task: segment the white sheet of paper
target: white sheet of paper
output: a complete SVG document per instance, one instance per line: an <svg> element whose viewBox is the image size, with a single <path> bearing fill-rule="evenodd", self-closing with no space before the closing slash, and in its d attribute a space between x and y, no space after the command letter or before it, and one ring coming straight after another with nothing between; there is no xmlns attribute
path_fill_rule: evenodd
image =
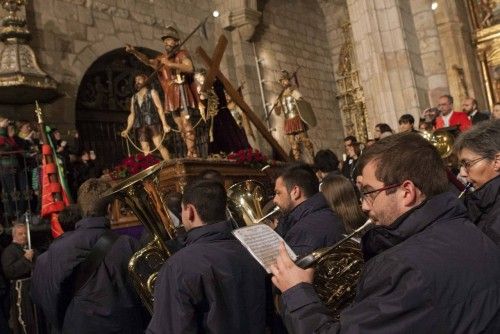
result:
<svg viewBox="0 0 500 334"><path fill-rule="evenodd" d="M233 234L243 245L250 253L263 267L268 273L271 273L270 266L275 263L279 253L279 246L283 240L275 231L265 224L257 224L255 225L249 226L237 229L232 232ZM297 256L289 246L285 242L285 246L289 255L294 262L297 258Z"/></svg>

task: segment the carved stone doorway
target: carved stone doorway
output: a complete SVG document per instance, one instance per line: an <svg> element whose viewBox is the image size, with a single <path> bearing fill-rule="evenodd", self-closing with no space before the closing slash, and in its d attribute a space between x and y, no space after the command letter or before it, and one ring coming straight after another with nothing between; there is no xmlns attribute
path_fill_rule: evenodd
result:
<svg viewBox="0 0 500 334"><path fill-rule="evenodd" d="M140 73L152 74L152 69L139 62L135 57L127 53L121 48L107 53L100 57L92 64L83 77L78 90L76 105L76 127L79 133L84 149L95 151L97 158L96 163L103 168L107 168L117 164L127 155L127 141L120 136L120 132L125 128L128 115L131 97L135 91L134 86L134 76ZM137 48L150 57L154 57L158 52L142 48ZM154 88L161 92L157 81L153 80L152 84Z"/></svg>

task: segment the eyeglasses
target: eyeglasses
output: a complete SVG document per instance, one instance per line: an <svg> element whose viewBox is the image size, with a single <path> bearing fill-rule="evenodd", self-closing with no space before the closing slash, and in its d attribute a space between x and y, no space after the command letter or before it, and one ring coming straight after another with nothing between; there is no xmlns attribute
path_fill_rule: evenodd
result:
<svg viewBox="0 0 500 334"><path fill-rule="evenodd" d="M482 160L487 159L487 157L482 157L472 160L462 160L459 162L459 166L460 168L462 167L467 171L473 166L477 163Z"/></svg>
<svg viewBox="0 0 500 334"><path fill-rule="evenodd" d="M395 184L383 187L375 190L365 191L360 190L360 203L364 203L362 202L365 201L371 205L374 201L380 192L398 187L402 184L400 183L396 184Z"/></svg>

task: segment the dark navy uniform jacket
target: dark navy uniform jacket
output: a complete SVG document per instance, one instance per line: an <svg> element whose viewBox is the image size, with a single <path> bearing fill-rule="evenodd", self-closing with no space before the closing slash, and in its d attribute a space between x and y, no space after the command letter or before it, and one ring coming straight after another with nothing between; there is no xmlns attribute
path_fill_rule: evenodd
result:
<svg viewBox="0 0 500 334"><path fill-rule="evenodd" d="M498 245L500 246L500 176L498 176L489 181L472 193L466 196L465 201L471 220L487 235Z"/></svg>
<svg viewBox="0 0 500 334"><path fill-rule="evenodd" d="M289 333L379 333L383 334L400 333L500 333L500 253L494 243L467 219L467 210L452 193L443 193L430 199L401 217L394 223L387 227L378 226L367 232L362 241L367 261L358 285L357 294L352 305L343 311L338 322L334 322L318 298L310 284L300 284L286 291L282 296L282 314Z"/></svg>
<svg viewBox="0 0 500 334"><path fill-rule="evenodd" d="M66 232L52 243L48 250L38 257L32 278L31 292L33 301L41 308L50 322L64 333L131 333L143 333L147 323L142 305L130 280L128 269L129 260L138 247L138 241L124 235L119 237L115 242L92 277L86 283L75 295L66 310L64 307L67 296L72 294L68 287L68 280L78 264L84 260L103 233L109 229L109 221L103 217L93 217L83 219L76 224L76 231Z"/></svg>
<svg viewBox="0 0 500 334"><path fill-rule="evenodd" d="M160 271L155 287L154 298L154 313L146 333L157 333L174 334L178 333L261 334L265 331L266 302L265 287L265 272L258 263L231 234L231 225L229 220L192 229L187 234L186 247L180 250L169 258Z"/></svg>
<svg viewBox="0 0 500 334"><path fill-rule="evenodd" d="M332 245L341 239L345 233L344 225L338 216L329 207L323 194L319 192L309 198L294 208L278 225L276 232L282 236L286 242L294 251L297 255L302 256L307 255L315 250Z"/></svg>

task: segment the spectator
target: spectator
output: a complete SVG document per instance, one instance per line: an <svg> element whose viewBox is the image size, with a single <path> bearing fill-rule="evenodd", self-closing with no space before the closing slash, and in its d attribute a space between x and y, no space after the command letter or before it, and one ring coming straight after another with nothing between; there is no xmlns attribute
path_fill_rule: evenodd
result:
<svg viewBox="0 0 500 334"><path fill-rule="evenodd" d="M339 167L340 163L335 153L328 149L324 150L319 150L314 157L314 166L316 170L316 174L320 182L328 173L340 174Z"/></svg>
<svg viewBox="0 0 500 334"><path fill-rule="evenodd" d="M389 136L389 135L393 134L393 131L389 125L385 123L380 123L375 125L375 129L374 136L375 140L378 140L385 137Z"/></svg>
<svg viewBox="0 0 500 334"><path fill-rule="evenodd" d="M355 174L357 163L358 158L361 152L360 146L357 140L354 136L349 136L344 139L345 153L345 157L342 168L342 174L347 178L354 182L356 176Z"/></svg>
<svg viewBox="0 0 500 334"><path fill-rule="evenodd" d="M466 99L465 99L462 105L462 111L467 114L473 125L476 124L481 121L488 120L490 116L484 113L483 113L478 110L477 100L473 98L468 98Z"/></svg>
<svg viewBox="0 0 500 334"><path fill-rule="evenodd" d="M436 119L440 114L440 113L439 109L435 107L431 107L426 109L422 112L421 119L425 121L426 122L431 123L434 127L436 120Z"/></svg>
<svg viewBox="0 0 500 334"><path fill-rule="evenodd" d="M14 333L37 333L37 324L35 310L31 301L30 296L31 272L34 265L36 255L34 249L27 249L27 228L25 224L15 222L12 228L12 242L4 251L1 258L2 268L6 278L11 281L10 294L11 298L10 317L10 326Z"/></svg>
<svg viewBox="0 0 500 334"><path fill-rule="evenodd" d="M471 125L471 122L466 113L461 112L453 111L453 97L449 95L444 95L439 98L439 108L442 115L436 118L436 129L447 127L457 126L460 132L462 132L468 129Z"/></svg>
<svg viewBox="0 0 500 334"><path fill-rule="evenodd" d="M399 132L415 132L414 126L415 120L413 116L409 114L405 114L400 117L398 122L399 124Z"/></svg>
<svg viewBox="0 0 500 334"><path fill-rule="evenodd" d="M493 109L491 115L491 119L500 119L500 103L495 103L493 107Z"/></svg>
<svg viewBox="0 0 500 334"><path fill-rule="evenodd" d="M425 122L420 122L419 126L419 130L422 131L433 132L434 130L433 124L430 122L429 122L423 121Z"/></svg>

